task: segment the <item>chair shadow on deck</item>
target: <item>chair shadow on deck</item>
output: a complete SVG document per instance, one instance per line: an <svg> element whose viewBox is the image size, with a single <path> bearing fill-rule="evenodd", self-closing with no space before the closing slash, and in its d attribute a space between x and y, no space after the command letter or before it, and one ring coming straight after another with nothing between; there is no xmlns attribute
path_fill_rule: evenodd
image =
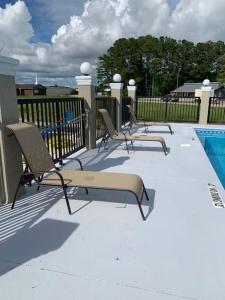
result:
<svg viewBox="0 0 225 300"><path fill-rule="evenodd" d="M123 208L126 209L128 204L129 205L135 205L137 208L137 218L140 217L138 209L137 202L135 198L131 193L122 191L108 190L90 189L89 194L89 195L84 194L80 188L79 192L75 193L74 193L71 188L71 192L68 192L68 196L72 204L73 199L74 201L79 200L83 202L83 201L86 203L81 205L78 209L74 210L73 210L72 214L75 214L95 201L96 202L113 203L117 206L114 207L119 209ZM146 220L154 209L155 194L155 190L146 188L149 197L149 201L146 201L145 197L143 198L142 205L144 212ZM110 212L110 206L109 208L109 214Z"/></svg>
<svg viewBox="0 0 225 300"><path fill-rule="evenodd" d="M54 251L60 248L69 237L77 228L80 224L71 222L46 218L38 221L61 197L61 192L57 193L56 189L47 189L19 200L18 201L14 210L10 210L10 205L0 205L0 217L1 221L0 232L0 276L3 275L11 270L27 263L33 259ZM67 214L66 208L64 213Z"/></svg>
<svg viewBox="0 0 225 300"><path fill-rule="evenodd" d="M147 147L143 146L139 146L134 144L133 150L131 147L130 149L130 153L138 151L140 152L143 151L160 152L164 153L163 152L163 149L160 147L149 146ZM167 153L166 157L170 152L170 148L167 148Z"/></svg>
<svg viewBox="0 0 225 300"><path fill-rule="evenodd" d="M0 206L0 216L1 220L0 233L0 277L12 270L23 265L27 265L29 261L57 250L61 248L65 242L78 227L78 223L47 218L40 219L56 202L61 201L63 197L61 189L57 188L45 188L33 195L18 200L15 210L10 210L10 205ZM71 202L78 200L82 200L85 204L80 205L80 201L78 204L79 208L73 211L73 215L94 201L111 202L116 204L116 209L128 209L127 205L135 205L137 209L137 218L141 218L138 211L137 203L134 196L130 192L116 191L112 191L108 192L101 190L90 189L89 195L86 195L82 188L75 192L73 187L68 195ZM142 204L146 220L154 208L155 190L147 189L150 201L143 200ZM67 211L65 207L65 214L67 217ZM132 222L132 218L130 218L129 222ZM109 214L111 212L109 206ZM77 205L74 203L73 207Z"/></svg>

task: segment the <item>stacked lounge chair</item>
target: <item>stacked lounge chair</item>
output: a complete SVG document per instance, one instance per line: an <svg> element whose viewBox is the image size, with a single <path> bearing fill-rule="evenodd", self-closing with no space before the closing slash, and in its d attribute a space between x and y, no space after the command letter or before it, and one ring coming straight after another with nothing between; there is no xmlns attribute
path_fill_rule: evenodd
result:
<svg viewBox="0 0 225 300"><path fill-rule="evenodd" d="M138 126L144 126L147 133L149 125L150 126L164 126L168 127L169 130L172 136L173 132L170 124L166 123L158 122L150 122L143 120L137 120L135 114L131 105L127 105L127 106L129 110L130 116L130 120L129 127L131 128L133 124L137 125Z"/></svg>
<svg viewBox="0 0 225 300"><path fill-rule="evenodd" d="M114 127L108 112L106 109L99 109L98 111L100 112L103 118L105 125L105 129L98 151L100 151L100 149L103 143L104 143L104 149L106 146L109 138L116 141L124 141L126 144L126 149L129 154L128 141L132 142L131 143L133 149L133 142L136 141L156 142L161 144L165 155L167 155L168 151L165 141L162 137L158 136L137 135L133 135L127 134L121 131L122 132L117 132Z"/></svg>

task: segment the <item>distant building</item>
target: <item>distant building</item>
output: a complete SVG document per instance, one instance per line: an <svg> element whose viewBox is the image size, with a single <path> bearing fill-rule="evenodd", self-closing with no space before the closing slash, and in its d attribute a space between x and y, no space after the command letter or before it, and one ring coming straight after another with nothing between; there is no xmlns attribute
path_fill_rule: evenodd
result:
<svg viewBox="0 0 225 300"><path fill-rule="evenodd" d="M183 83L185 84L181 86L171 92L174 96L183 97L195 97L195 92L196 90L200 90L203 84L201 83ZM221 87L220 86L219 82L211 82L210 85L214 91L214 96L217 97L225 97L225 89Z"/></svg>
<svg viewBox="0 0 225 300"><path fill-rule="evenodd" d="M69 95L74 94L74 89L69 87L62 86L58 86L57 85L53 86L47 86L46 89L47 89L46 92L47 95Z"/></svg>
<svg viewBox="0 0 225 300"><path fill-rule="evenodd" d="M46 95L46 87L40 84L16 84L16 88L17 96L35 96Z"/></svg>

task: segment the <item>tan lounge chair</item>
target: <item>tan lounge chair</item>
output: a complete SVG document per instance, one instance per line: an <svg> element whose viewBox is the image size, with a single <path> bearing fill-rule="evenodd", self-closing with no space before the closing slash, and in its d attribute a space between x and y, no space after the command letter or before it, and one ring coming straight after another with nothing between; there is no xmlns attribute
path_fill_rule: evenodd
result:
<svg viewBox="0 0 225 300"><path fill-rule="evenodd" d="M12 210L14 207L17 194L20 186L29 183L33 180L38 184L38 189L40 185L61 187L63 190L69 214L71 214L71 210L66 189L69 187L74 187L85 188L87 194L88 192L87 188L113 190L126 191L132 193L135 197L143 220L146 220L141 206L144 193L147 200L149 200L145 187L142 180L138 175L132 174L126 174L105 172L83 171L82 165L79 159L75 158L78 162L80 164L81 170L59 170L54 164L39 130L37 126L31 123L16 123L5 126L11 131L10 136L14 135L20 147L22 153L26 162L27 168L28 171L21 175L12 205ZM49 175L46 178L45 175Z"/></svg>
<svg viewBox="0 0 225 300"><path fill-rule="evenodd" d="M113 140L120 141L125 141L126 145L127 152L129 153L128 142L129 140L131 143L133 149L133 142L138 140L139 141L150 141L159 142L162 146L165 155L167 155L168 150L164 139L162 137L156 136L150 136L142 135L136 136L128 134L126 134L123 132L118 133L115 129L113 125L107 110L105 109L99 109L98 111L100 112L103 118L106 128L103 137L99 146L98 152L99 152L103 142L104 144L104 148L106 147L109 137Z"/></svg>
<svg viewBox="0 0 225 300"><path fill-rule="evenodd" d="M144 126L146 131L148 131L148 126L164 126L168 127L169 130L172 136L173 132L173 131L170 124L166 123L158 122L150 122L142 120L137 120L135 114L131 105L127 105L128 109L129 109L130 117L130 122L129 124L130 128L131 128L133 124L140 126Z"/></svg>

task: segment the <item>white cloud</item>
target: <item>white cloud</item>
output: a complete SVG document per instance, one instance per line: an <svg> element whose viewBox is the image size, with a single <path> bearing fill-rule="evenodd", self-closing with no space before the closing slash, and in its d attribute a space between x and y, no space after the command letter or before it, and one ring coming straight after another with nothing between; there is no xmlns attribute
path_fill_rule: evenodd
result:
<svg viewBox="0 0 225 300"><path fill-rule="evenodd" d="M211 0L206 1L202 0L197 1L195 0L180 0L172 14L169 22L170 26L168 33L173 36L177 38L184 39L184 38L195 42L211 40L225 40L225 25L224 21L225 1L223 0L219 0L215 1Z"/></svg>
<svg viewBox="0 0 225 300"><path fill-rule="evenodd" d="M33 52L31 51L29 41L33 34L33 30L30 23L31 17L29 12L24 2L22 1L18 1L13 5L7 4L5 9L0 8L0 37L4 48L3 48L2 52L11 55L21 55L23 51L28 55Z"/></svg>
<svg viewBox="0 0 225 300"><path fill-rule="evenodd" d="M49 44L45 43L31 44L29 41L33 34L33 29L30 23L31 16L24 2L20 0L13 5L7 5L5 9L0 9L0 36L5 42L5 47L3 53L20 59L21 63L20 70L30 72L40 72L42 76L51 77L58 77L73 76L78 72L78 68L81 62L88 60L96 64L98 56L104 53L113 43L117 39L123 37L137 37L141 35L151 34L156 36L167 35L181 39L186 39L194 41L221 40L225 40L225 29L223 17L223 13L225 9L225 0L208 0L206 3L205 0L180 0L173 11L166 0L98 0L84 1L84 9L82 14L81 14L71 15L68 23L61 26L53 36ZM48 9L55 18L61 6L56 0L48 2ZM69 1L72 14L76 11L74 1L68 0ZM43 0L36 0L36 2L44 3Z"/></svg>

